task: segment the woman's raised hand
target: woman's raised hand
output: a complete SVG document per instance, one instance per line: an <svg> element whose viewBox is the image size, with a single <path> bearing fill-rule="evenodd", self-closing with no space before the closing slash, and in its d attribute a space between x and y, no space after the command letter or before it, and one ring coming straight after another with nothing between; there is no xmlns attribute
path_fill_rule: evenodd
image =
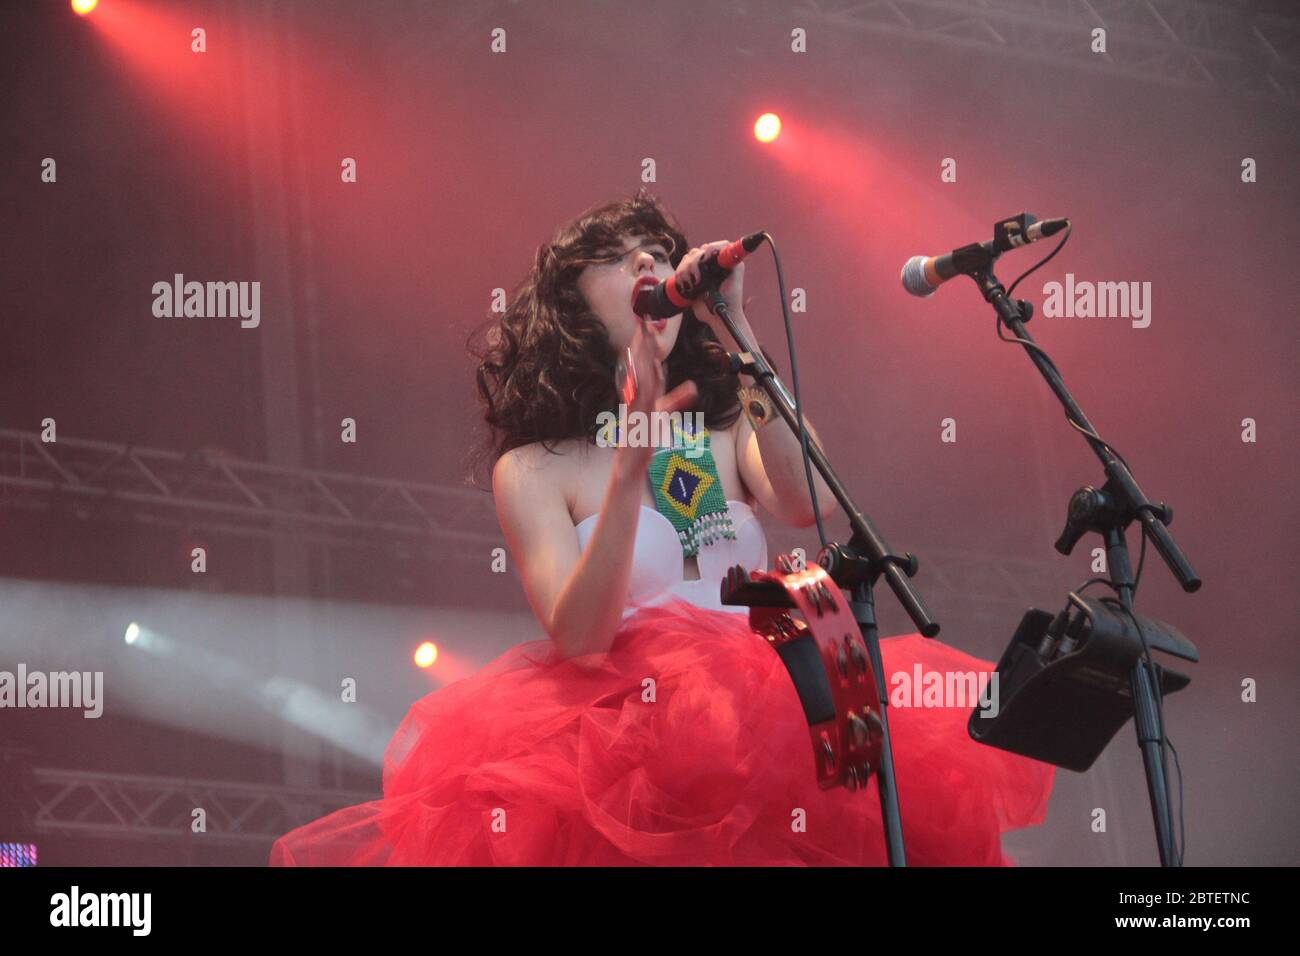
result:
<svg viewBox="0 0 1300 956"><path fill-rule="evenodd" d="M646 330L643 320L638 326L620 364L620 372L625 372L631 362L632 376L623 375L618 383L620 390L620 401L626 404L629 418L634 411L648 416L654 412L668 413L685 410L693 405L698 395L697 387L692 380L685 381L669 392L665 393L665 381L662 364L656 358L653 336ZM656 449L648 443L640 448L621 444L616 453L630 466L645 471ZM642 433L653 436L658 431L654 428L648 428Z"/></svg>

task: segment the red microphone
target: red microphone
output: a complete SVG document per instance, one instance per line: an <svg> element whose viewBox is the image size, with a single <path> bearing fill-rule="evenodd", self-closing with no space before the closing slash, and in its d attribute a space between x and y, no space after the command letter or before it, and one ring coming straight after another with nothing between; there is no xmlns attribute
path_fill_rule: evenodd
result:
<svg viewBox="0 0 1300 956"><path fill-rule="evenodd" d="M679 280L675 275L653 286L641 285L634 292L632 306L636 314L654 319L670 318L682 312L705 288L723 281L736 265L761 244L765 235L760 231L730 243L700 263L700 282L695 284L688 279Z"/></svg>

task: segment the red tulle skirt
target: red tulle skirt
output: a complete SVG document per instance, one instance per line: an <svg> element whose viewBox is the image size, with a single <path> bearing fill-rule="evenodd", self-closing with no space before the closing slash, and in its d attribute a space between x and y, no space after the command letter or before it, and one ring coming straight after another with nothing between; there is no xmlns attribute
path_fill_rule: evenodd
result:
<svg viewBox="0 0 1300 956"><path fill-rule="evenodd" d="M561 661L549 640L519 644L472 676L429 694L412 705L384 754L383 799L333 812L276 840L271 865L884 865L887 861L875 780L856 793L818 788L806 719L791 681L775 651L747 626L747 616L710 611L678 602L637 612L624 622L609 653ZM1012 865L1000 846L1003 831L1042 823L1053 780L1052 766L973 742L964 728L972 707L892 707L888 710L907 858L909 865ZM994 665L915 634L881 640L885 677L921 666L928 671L990 672Z"/></svg>

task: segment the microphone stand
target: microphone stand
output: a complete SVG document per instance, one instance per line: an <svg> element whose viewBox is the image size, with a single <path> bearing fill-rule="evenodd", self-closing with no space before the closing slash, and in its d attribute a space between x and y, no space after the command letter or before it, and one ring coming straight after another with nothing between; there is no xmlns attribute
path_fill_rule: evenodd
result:
<svg viewBox="0 0 1300 956"><path fill-rule="evenodd" d="M1023 324L1033 316L1031 303L1011 300L991 269L999 253L989 251L968 273L1002 321L1021 341L1023 347L1065 409L1068 417L1085 431L1085 439L1101 461L1107 478L1100 496L1108 506L1090 509L1087 502L1098 499L1095 489L1081 489L1072 497L1066 529L1054 547L1063 554L1069 554L1083 533L1094 531L1102 535L1106 545L1108 574L1123 608L1134 619L1134 583L1124 529L1136 518L1185 592L1197 591L1202 583L1167 529L1173 511L1165 504L1154 505L1142 492L1126 464L1102 441L1068 390L1059 372L1028 334ZM1160 667L1151 661L1144 639L1145 659L1139 658L1130 676L1137 738L1143 758L1161 862L1165 866L1181 865L1174 847L1162 741L1164 737L1154 689L1161 686Z"/></svg>
<svg viewBox="0 0 1300 956"><path fill-rule="evenodd" d="M888 718L888 698L875 615L873 587L882 575L920 633L929 638L938 635L940 627L909 580L919 568L915 555L894 553L869 518L856 506L815 440L800 428L794 400L753 343L737 327L720 292L714 287L703 294L711 312L723 321L743 352L737 370L752 375L756 383L763 388L788 426L800 437L806 452L848 518L853 533L847 546L832 542L822 549L817 561L841 589L850 591L849 604L857 621L870 658L877 685L882 729L881 762L876 773L889 866L904 867L906 861Z"/></svg>

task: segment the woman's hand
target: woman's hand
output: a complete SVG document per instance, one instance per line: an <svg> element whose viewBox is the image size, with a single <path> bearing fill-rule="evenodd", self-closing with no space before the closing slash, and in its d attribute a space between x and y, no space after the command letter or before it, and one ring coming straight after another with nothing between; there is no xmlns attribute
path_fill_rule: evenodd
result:
<svg viewBox="0 0 1300 956"><path fill-rule="evenodd" d="M643 321L638 325L629 349L634 378L634 393L629 401L624 392L619 399L627 404L629 418L635 411L648 415L656 411L669 413L686 409L693 405L699 393L693 380L687 380L666 394L663 369L656 357L653 337L646 333ZM642 477L656 449L651 445L636 448L621 444L616 451L616 463ZM655 430L651 428L646 431L653 436ZM619 382L620 390L625 383Z"/></svg>
<svg viewBox="0 0 1300 956"><path fill-rule="evenodd" d="M676 269L677 288L682 295L690 297L695 294L701 281L700 262L715 255L731 243L724 241L716 241L690 250L683 258ZM743 285L744 261L738 263L718 287L734 320L738 325L745 322L743 303ZM696 319L710 326L721 344L729 350L735 350L738 345L721 319L710 312L706 301L702 296L692 303L692 310Z"/></svg>

